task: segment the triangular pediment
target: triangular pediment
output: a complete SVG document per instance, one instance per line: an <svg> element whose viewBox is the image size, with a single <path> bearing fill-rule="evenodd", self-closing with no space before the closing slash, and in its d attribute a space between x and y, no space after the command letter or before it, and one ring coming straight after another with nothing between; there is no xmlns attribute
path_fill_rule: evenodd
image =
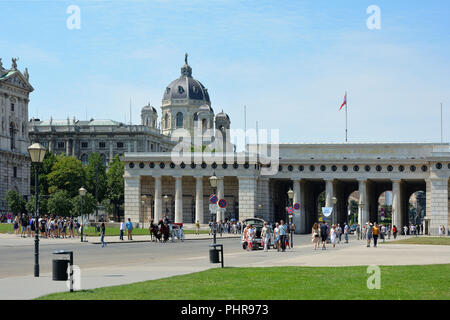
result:
<svg viewBox="0 0 450 320"><path fill-rule="evenodd" d="M30 92L34 91L34 89L29 83L19 70L16 70L12 71L12 70L0 77L0 81L7 83L14 86L18 87L27 91Z"/></svg>

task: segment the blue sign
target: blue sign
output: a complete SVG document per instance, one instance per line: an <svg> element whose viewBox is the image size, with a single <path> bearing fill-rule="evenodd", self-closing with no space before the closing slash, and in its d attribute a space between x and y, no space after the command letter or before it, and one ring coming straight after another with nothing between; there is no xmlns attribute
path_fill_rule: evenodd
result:
<svg viewBox="0 0 450 320"><path fill-rule="evenodd" d="M214 194L213 193L210 197L210 201L212 204L216 204L218 201L218 199L216 195Z"/></svg>
<svg viewBox="0 0 450 320"><path fill-rule="evenodd" d="M222 200L219 200L218 204L220 208L226 208L227 206L227 201L224 199L220 199Z"/></svg>

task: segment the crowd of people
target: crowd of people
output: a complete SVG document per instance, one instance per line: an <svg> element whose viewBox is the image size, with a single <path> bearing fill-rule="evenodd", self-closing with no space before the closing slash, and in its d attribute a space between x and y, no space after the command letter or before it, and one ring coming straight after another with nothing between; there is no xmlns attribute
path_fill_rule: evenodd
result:
<svg viewBox="0 0 450 320"><path fill-rule="evenodd" d="M40 217L36 224L36 219L34 217L23 214L21 215L16 215L13 221L14 234L21 237L34 237L36 233L37 227L41 237L53 239L58 238L74 238L79 236L81 225L77 219L51 215Z"/></svg>
<svg viewBox="0 0 450 320"><path fill-rule="evenodd" d="M314 244L314 250L317 250L322 243L322 250L326 250L326 243L330 242L334 249L337 243L341 243L343 234L344 236L345 243L348 243L350 230L350 229L346 222L342 228L340 224L334 224L330 227L326 221L322 223L314 223L312 230L312 241Z"/></svg>

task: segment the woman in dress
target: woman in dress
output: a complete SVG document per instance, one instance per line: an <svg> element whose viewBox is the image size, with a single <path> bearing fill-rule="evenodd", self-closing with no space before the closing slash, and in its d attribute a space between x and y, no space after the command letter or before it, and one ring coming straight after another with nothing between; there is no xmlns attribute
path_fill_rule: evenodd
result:
<svg viewBox="0 0 450 320"><path fill-rule="evenodd" d="M16 215L14 221L14 232L17 237L19 234L19 219L18 215Z"/></svg>
<svg viewBox="0 0 450 320"><path fill-rule="evenodd" d="M315 250L319 247L320 237L320 233L319 228L317 223L314 223L312 230L312 241L314 244L314 250Z"/></svg>
<svg viewBox="0 0 450 320"><path fill-rule="evenodd" d="M276 245L277 249L277 251L280 251L280 236L279 223L276 223L273 234L274 241Z"/></svg>
<svg viewBox="0 0 450 320"><path fill-rule="evenodd" d="M248 251L252 250L254 237L255 235L255 230L252 225L251 224L247 232L247 243L248 241L247 250Z"/></svg>
<svg viewBox="0 0 450 320"><path fill-rule="evenodd" d="M332 246L332 248L335 248L336 240L337 236L337 232L335 226L336 225L332 225L330 233L331 240Z"/></svg>

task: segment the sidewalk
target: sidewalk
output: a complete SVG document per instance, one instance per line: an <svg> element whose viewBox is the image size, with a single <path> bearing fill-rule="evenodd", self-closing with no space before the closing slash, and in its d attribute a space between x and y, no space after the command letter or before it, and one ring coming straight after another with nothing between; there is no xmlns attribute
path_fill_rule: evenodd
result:
<svg viewBox="0 0 450 320"><path fill-rule="evenodd" d="M0 245L13 245L18 243L21 245L34 245L35 237L28 237L24 238L18 237L13 234L0 234ZM151 238L150 235L137 235L133 236L133 240L127 240L127 236L125 234L123 241L119 239L119 236L105 236L105 243L130 243L147 242L151 242ZM77 243L81 243L81 239L76 237L77 238L68 238L64 239L58 238L40 238L40 244L47 244L70 243L72 244ZM212 235L204 234L194 235L196 234L185 234L185 241L194 240L210 240L214 237ZM87 241L82 243L89 244L101 244L100 236L90 236L86 237ZM240 238L240 234L231 234L223 233L221 237L220 234L217 234L217 239L226 238ZM168 241L172 241L170 237ZM175 241L179 241L176 237Z"/></svg>

